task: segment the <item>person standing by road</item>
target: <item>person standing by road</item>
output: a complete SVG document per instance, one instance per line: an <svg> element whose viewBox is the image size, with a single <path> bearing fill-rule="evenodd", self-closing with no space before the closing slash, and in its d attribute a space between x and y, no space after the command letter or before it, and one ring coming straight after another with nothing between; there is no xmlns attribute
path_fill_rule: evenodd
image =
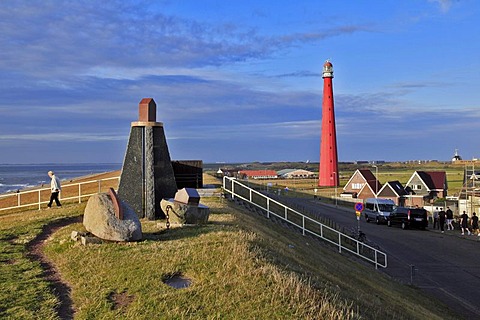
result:
<svg viewBox="0 0 480 320"><path fill-rule="evenodd" d="M453 221L453 214L452 210L448 207L447 208L446 214L447 230L454 230L454 227L452 223Z"/></svg>
<svg viewBox="0 0 480 320"><path fill-rule="evenodd" d="M61 184L59 179L55 175L53 171L48 171L48 175L51 179L51 193L50 200L47 206L50 209L54 200L57 206L57 207L61 207L61 204L58 198L59 194L61 190Z"/></svg>
<svg viewBox="0 0 480 320"><path fill-rule="evenodd" d="M468 216L464 210L463 213L460 217L461 219L460 223L461 225L461 229L462 233L460 234L464 235L465 231L465 229L468 233L469 236L471 233L468 227Z"/></svg>
<svg viewBox="0 0 480 320"><path fill-rule="evenodd" d="M468 226L468 216L464 210L463 213L460 217L460 224L462 233L460 234L464 235L465 231L465 229L468 233L469 236L471 234L469 229Z"/></svg>
<svg viewBox="0 0 480 320"><path fill-rule="evenodd" d="M439 224L441 232L444 233L444 229L446 216L446 212L442 208L439 213Z"/></svg>
<svg viewBox="0 0 480 320"><path fill-rule="evenodd" d="M433 229L439 229L439 213L438 208L436 208L433 214Z"/></svg>
<svg viewBox="0 0 480 320"><path fill-rule="evenodd" d="M477 217L475 212L473 212L472 215L471 222L472 228L472 232L475 236L476 235L480 236L480 233L478 233L478 227L479 229L478 222L478 217Z"/></svg>

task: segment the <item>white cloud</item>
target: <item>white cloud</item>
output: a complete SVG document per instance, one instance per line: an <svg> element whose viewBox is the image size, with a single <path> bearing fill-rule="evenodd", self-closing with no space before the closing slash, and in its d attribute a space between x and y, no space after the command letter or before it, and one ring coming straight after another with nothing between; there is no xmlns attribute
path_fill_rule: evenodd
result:
<svg viewBox="0 0 480 320"><path fill-rule="evenodd" d="M51 133L29 134L2 135L0 135L0 141L42 141L63 142L67 141L82 142L88 142L111 141L116 141L127 140L126 136L119 135L99 134L87 134L79 132L75 133Z"/></svg>
<svg viewBox="0 0 480 320"><path fill-rule="evenodd" d="M320 121L316 120L306 120L304 121L292 121L284 122L262 123L258 122L246 124L232 122L222 125L210 126L212 125L202 126L194 126L184 129L177 128L172 130L171 134L167 137L172 140L185 139L191 140L204 139L212 140L216 139L220 140L255 139L261 138L272 139L280 139L285 140L310 138L319 136L320 128Z"/></svg>
<svg viewBox="0 0 480 320"><path fill-rule="evenodd" d="M452 0L427 0L430 2L436 3L439 5L440 9L443 13L445 13L449 11L452 5Z"/></svg>

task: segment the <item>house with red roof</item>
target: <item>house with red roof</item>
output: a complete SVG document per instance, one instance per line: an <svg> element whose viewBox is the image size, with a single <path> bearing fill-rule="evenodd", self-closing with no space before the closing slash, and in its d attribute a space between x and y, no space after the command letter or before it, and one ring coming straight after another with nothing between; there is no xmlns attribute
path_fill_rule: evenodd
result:
<svg viewBox="0 0 480 320"><path fill-rule="evenodd" d="M378 181L374 174L368 169L357 169L344 187L342 195L343 196L350 194L354 198L364 199L374 197L377 193L382 188L382 184Z"/></svg>
<svg viewBox="0 0 480 320"><path fill-rule="evenodd" d="M239 178L244 179L277 179L278 177L277 172L274 170L242 170L238 172L238 174Z"/></svg>
<svg viewBox="0 0 480 320"><path fill-rule="evenodd" d="M423 206L425 202L433 202L437 198L444 198L447 196L448 188L446 172L444 171L415 171L406 184L405 190L409 193L405 205L416 205Z"/></svg>

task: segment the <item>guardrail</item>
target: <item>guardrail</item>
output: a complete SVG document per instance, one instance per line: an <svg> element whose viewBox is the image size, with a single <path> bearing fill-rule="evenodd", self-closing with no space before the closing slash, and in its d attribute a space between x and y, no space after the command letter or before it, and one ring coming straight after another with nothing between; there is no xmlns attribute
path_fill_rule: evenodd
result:
<svg viewBox="0 0 480 320"><path fill-rule="evenodd" d="M121 177L113 177L111 178L102 179L62 185L62 191L60 194L60 201L66 201L74 199L81 203L82 198L89 197L95 194L107 191L109 187L118 188L118 182ZM38 210L41 210L41 205L49 202L50 195L51 193L50 188L40 188L31 190L14 193L11 193L0 195L0 204L1 206L0 211L22 208L33 206L38 206Z"/></svg>
<svg viewBox="0 0 480 320"><path fill-rule="evenodd" d="M232 199L238 198L251 204L260 209L265 213L267 218L275 217L301 230L303 235L310 235L323 240L337 247L340 253L344 251L352 254L374 264L376 269L379 267L387 268L387 254L348 235L342 233L315 220L273 199L239 182L235 178L224 177L223 179L223 188L225 192L231 195Z"/></svg>

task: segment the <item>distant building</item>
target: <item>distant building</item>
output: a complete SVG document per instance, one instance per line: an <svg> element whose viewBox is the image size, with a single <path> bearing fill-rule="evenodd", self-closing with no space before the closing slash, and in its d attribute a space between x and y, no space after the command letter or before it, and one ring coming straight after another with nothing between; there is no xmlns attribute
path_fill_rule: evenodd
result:
<svg viewBox="0 0 480 320"><path fill-rule="evenodd" d="M216 173L216 175L218 178L222 178L225 176L230 177L234 177L236 178L238 174L238 170L234 169L224 169L220 168Z"/></svg>
<svg viewBox="0 0 480 320"><path fill-rule="evenodd" d="M294 178L300 179L305 178L311 178L316 176L317 175L313 172L301 169L285 169L277 172L278 177L281 178L285 178L289 179Z"/></svg>
<svg viewBox="0 0 480 320"><path fill-rule="evenodd" d="M354 161L354 164L358 165L363 164L369 164L369 161L363 160L358 160Z"/></svg>
<svg viewBox="0 0 480 320"><path fill-rule="evenodd" d="M276 171L272 170L242 170L238 172L238 177L242 179L277 179L278 177Z"/></svg>
<svg viewBox="0 0 480 320"><path fill-rule="evenodd" d="M461 161L462 159L460 155L458 153L458 149L455 149L455 153L452 159L452 163L453 162Z"/></svg>

